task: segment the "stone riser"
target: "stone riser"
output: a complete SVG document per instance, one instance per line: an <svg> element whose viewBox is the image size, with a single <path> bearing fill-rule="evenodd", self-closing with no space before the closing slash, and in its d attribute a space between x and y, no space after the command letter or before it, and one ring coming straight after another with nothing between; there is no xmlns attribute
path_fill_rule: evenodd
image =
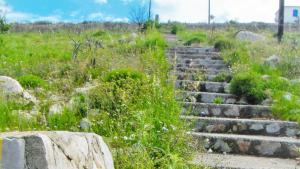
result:
<svg viewBox="0 0 300 169"><path fill-rule="evenodd" d="M223 64L213 64L209 65L203 64L177 64L176 67L182 69L204 69L213 70L217 70L221 71L228 70L228 69L227 65Z"/></svg>
<svg viewBox="0 0 300 169"><path fill-rule="evenodd" d="M200 92L205 92L222 93L229 93L229 84L225 83L211 82L191 81L176 81L175 87L178 89L189 91Z"/></svg>
<svg viewBox="0 0 300 169"><path fill-rule="evenodd" d="M205 118L185 117L184 119L190 122L191 126L195 132L219 133L241 134L246 135L259 135L274 136L291 137L295 137L299 136L300 132L299 128L297 123L289 122L278 121L260 120L246 120L234 119L212 118Z"/></svg>
<svg viewBox="0 0 300 169"><path fill-rule="evenodd" d="M249 118L273 118L272 111L271 113L270 107L266 106L262 106L242 105L238 105L224 104L218 105L214 104L198 103L183 103L183 109L182 114L185 115L191 115L205 117L218 117L239 118L244 118L242 119Z"/></svg>
<svg viewBox="0 0 300 169"><path fill-rule="evenodd" d="M176 55L177 60L181 60L192 59L199 59L214 60L221 60L223 59L219 56L203 55Z"/></svg>
<svg viewBox="0 0 300 169"><path fill-rule="evenodd" d="M203 79L198 79L200 78L196 75L198 74L183 73L176 73L177 80L185 80L196 81L200 81L198 80L202 81L206 80L209 81L213 81L215 79L216 75L204 75Z"/></svg>
<svg viewBox="0 0 300 169"><path fill-rule="evenodd" d="M178 64L203 64L207 65L216 64L224 64L226 63L222 60L218 60L204 59L184 59L178 58L177 61Z"/></svg>
<svg viewBox="0 0 300 169"><path fill-rule="evenodd" d="M220 74L221 73L231 74L230 73L230 72L228 69L227 71L222 69L209 69L193 68L178 68L177 67L176 72L181 73L196 73L203 72L201 73L209 75L213 75L215 76Z"/></svg>
<svg viewBox="0 0 300 169"><path fill-rule="evenodd" d="M198 103L214 103L216 99L220 98L222 102L220 103L223 104L238 104L238 100L239 101L236 96L229 94L214 93L198 92L178 92L176 96L179 101L189 102Z"/></svg>
<svg viewBox="0 0 300 169"><path fill-rule="evenodd" d="M300 147L300 142L287 142L283 140L277 140L265 139L261 138L257 139L246 137L219 137L215 137L208 134L193 133L194 138L200 140L209 139L205 146L207 150L211 149L214 153L221 153L238 154L268 157L291 158L295 158L300 156L296 149Z"/></svg>

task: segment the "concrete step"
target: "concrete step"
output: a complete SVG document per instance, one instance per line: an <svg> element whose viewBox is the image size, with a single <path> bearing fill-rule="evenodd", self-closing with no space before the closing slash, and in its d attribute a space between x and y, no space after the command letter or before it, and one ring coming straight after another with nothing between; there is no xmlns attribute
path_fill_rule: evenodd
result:
<svg viewBox="0 0 300 169"><path fill-rule="evenodd" d="M264 157L259 157L240 155L229 155L206 153L197 153L193 159L190 163L194 165L196 165L200 168L204 166L209 167L216 169L300 169L299 161L298 160L290 159L270 158Z"/></svg>
<svg viewBox="0 0 300 169"><path fill-rule="evenodd" d="M178 64L207 64L205 65L212 64L224 64L226 63L222 60L218 60L204 59L187 59L177 58L176 60Z"/></svg>
<svg viewBox="0 0 300 169"><path fill-rule="evenodd" d="M191 91L200 92L205 92L222 93L229 93L229 90L230 84L228 83L212 82L200 81L181 80L177 80L175 84L175 87L178 89Z"/></svg>
<svg viewBox="0 0 300 169"><path fill-rule="evenodd" d="M203 143L203 140L206 140L205 147L207 150L211 150L217 153L223 153L238 154L259 156L268 157L290 158L294 158L299 157L299 152L297 151L300 146L300 140L295 138L287 137L282 137L260 136L245 135L225 134L207 133L193 132L189 132L193 137Z"/></svg>
<svg viewBox="0 0 300 169"><path fill-rule="evenodd" d="M190 102L197 103L195 102L202 103L209 103L226 104L238 104L238 99L235 95L223 93L217 93L201 92L183 91L179 91L177 92L176 93L176 98L180 101Z"/></svg>
<svg viewBox="0 0 300 169"><path fill-rule="evenodd" d="M257 119L242 119L224 118L204 117L186 116L182 116L181 118L190 122L191 126L195 132L219 133L227 133L249 135L259 135L274 136L291 137L295 137L299 136L300 132L298 123L294 122L284 121L273 120Z"/></svg>
<svg viewBox="0 0 300 169"><path fill-rule="evenodd" d="M219 55L205 54L207 53L199 54L178 54L177 52L176 56L177 60L190 59L203 59L218 60L222 60L222 57Z"/></svg>
<svg viewBox="0 0 300 169"><path fill-rule="evenodd" d="M229 69L227 65L222 63L220 64L204 64L200 63L202 64L177 64L176 66L177 68L186 69L202 69L217 70L221 71L222 70L229 70Z"/></svg>
<svg viewBox="0 0 300 169"><path fill-rule="evenodd" d="M226 74L230 74L230 73L229 69L225 68L226 69L220 69L216 67L206 68L200 68L202 67L196 68L181 67L177 67L176 70L176 72L181 73L197 73L202 72L203 74L216 76L217 75L222 74L220 73Z"/></svg>
<svg viewBox="0 0 300 169"><path fill-rule="evenodd" d="M183 52L188 53L201 53L205 52L205 53L209 52L212 53L216 53L213 47L179 47L175 48L172 48L167 50L167 52L176 52L174 51L181 53Z"/></svg>
<svg viewBox="0 0 300 169"><path fill-rule="evenodd" d="M175 75L177 80L185 80L200 81L214 81L214 80L217 75L215 75L203 74L203 72L193 73L180 73L176 72Z"/></svg>
<svg viewBox="0 0 300 169"><path fill-rule="evenodd" d="M273 118L273 115L271 111L271 108L267 106L251 105L244 105L224 104L202 103L197 103L183 102L183 109L182 114L185 115L190 115L204 117L217 117L238 118L244 118L242 119L251 118Z"/></svg>

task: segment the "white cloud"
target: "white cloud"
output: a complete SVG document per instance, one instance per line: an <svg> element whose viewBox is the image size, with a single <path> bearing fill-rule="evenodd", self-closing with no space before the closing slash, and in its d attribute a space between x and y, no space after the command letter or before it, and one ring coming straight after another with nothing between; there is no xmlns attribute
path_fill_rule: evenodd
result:
<svg viewBox="0 0 300 169"><path fill-rule="evenodd" d="M29 13L19 12L14 10L13 8L6 4L4 0L0 0L0 14L5 16L8 21L11 22L24 22L31 21L29 22L42 21L47 21L56 22L60 21L61 17L58 15L41 16Z"/></svg>
<svg viewBox="0 0 300 169"><path fill-rule="evenodd" d="M270 22L274 22L275 16L275 12L277 11L279 4L279 0L211 0L211 14L215 16L215 22L224 22L230 20L236 20L240 22L250 22L255 21ZM164 21L172 20L174 21L189 22L207 22L208 14L208 0L154 0L154 13L160 14L160 18ZM299 0L286 0L286 5L300 5Z"/></svg>
<svg viewBox="0 0 300 169"><path fill-rule="evenodd" d="M129 20L128 18L124 17L115 17L108 15L105 14L101 12L97 12L95 13L91 13L88 17L89 20L96 21L105 21L120 22L128 22Z"/></svg>
<svg viewBox="0 0 300 169"><path fill-rule="evenodd" d="M105 0L94 0L95 3L101 4L105 4L109 1Z"/></svg>

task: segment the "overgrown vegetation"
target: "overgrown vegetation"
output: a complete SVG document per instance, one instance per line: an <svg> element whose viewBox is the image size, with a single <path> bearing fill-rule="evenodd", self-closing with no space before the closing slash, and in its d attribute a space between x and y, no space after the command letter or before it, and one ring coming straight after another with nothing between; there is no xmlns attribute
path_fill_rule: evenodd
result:
<svg viewBox="0 0 300 169"><path fill-rule="evenodd" d="M155 30L148 31L144 34L135 34L128 32L118 32L102 30L89 31L79 34L67 32L47 33L15 33L2 35L4 44L0 46L0 74L10 76L19 80L23 87L35 95L39 101L38 107L27 101L19 103L13 98L2 98L0 102L0 129L4 131L21 130L61 130L94 132L104 137L112 150L116 168L190 168L187 162L192 152L187 145L189 138L186 134L183 123L180 119L180 108L175 100L173 84L167 81L169 73L169 65L164 52L167 45L160 33ZM56 108L53 112L49 113L55 103L61 105L63 110ZM86 126L80 125L84 118ZM76 57L72 57L76 51Z"/></svg>
<svg viewBox="0 0 300 169"><path fill-rule="evenodd" d="M232 80L226 82L231 82L230 92L239 96L247 98L247 101L252 104L264 104L264 101L270 102L275 115L283 119L296 121L300 122L299 114L300 84L298 79L300 76L298 64L300 51L295 45L295 38L299 39L298 35L294 33L286 33L286 36L282 44L278 44L272 36L272 32L263 32L262 34L267 37L266 41L251 42L243 41L239 41L234 38L234 35L237 30L231 28L225 31L216 31L210 38L209 42L215 46L216 50L220 51L225 61L230 67L233 78ZM273 55L278 56L279 61L266 59ZM215 80L221 82L223 78L217 76Z"/></svg>

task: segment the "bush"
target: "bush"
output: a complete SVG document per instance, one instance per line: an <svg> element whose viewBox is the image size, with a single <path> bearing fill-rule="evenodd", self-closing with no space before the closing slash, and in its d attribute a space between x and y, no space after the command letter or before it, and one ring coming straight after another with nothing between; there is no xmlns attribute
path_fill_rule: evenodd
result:
<svg viewBox="0 0 300 169"><path fill-rule="evenodd" d="M19 76L18 80L23 87L28 88L33 88L42 87L45 83L45 81L39 77L34 75L25 75L20 77Z"/></svg>
<svg viewBox="0 0 300 169"><path fill-rule="evenodd" d="M172 34L176 35L177 33L184 30L185 29L183 25L179 24L173 24L171 28L171 34Z"/></svg>
<svg viewBox="0 0 300 169"><path fill-rule="evenodd" d="M254 73L241 73L237 75L236 75L231 82L230 87L230 92L240 97L245 96L248 102L252 104L258 104L262 102L266 97L266 95L264 92L264 85L262 80L260 76Z"/></svg>
<svg viewBox="0 0 300 169"><path fill-rule="evenodd" d="M79 130L78 126L80 121L80 117L76 116L76 114L71 111L66 109L67 110L64 110L62 114L59 114L49 115L47 122L48 120L48 126L53 130L66 130L77 131Z"/></svg>
<svg viewBox="0 0 300 169"><path fill-rule="evenodd" d="M92 35L95 37L102 37L107 35L107 32L103 30L99 30Z"/></svg>
<svg viewBox="0 0 300 169"><path fill-rule="evenodd" d="M223 72L219 73L216 77L214 77L213 81L216 82L225 82L229 83L232 79L232 77L230 73L228 72Z"/></svg>
<svg viewBox="0 0 300 169"><path fill-rule="evenodd" d="M247 50L242 48L237 48L236 50L223 53L223 57L226 63L230 65L233 65L237 63L246 63L248 62L250 57Z"/></svg>
<svg viewBox="0 0 300 169"><path fill-rule="evenodd" d="M10 25L8 24L7 23L4 17L0 16L0 33L2 33L6 32L10 29Z"/></svg>
<svg viewBox="0 0 300 169"><path fill-rule="evenodd" d="M189 46L195 43L200 43L205 41L207 37L205 33L201 32L195 32L193 33L189 34L191 35L187 35L186 42L184 44L185 46Z"/></svg>
<svg viewBox="0 0 300 169"><path fill-rule="evenodd" d="M234 47L234 43L230 40L223 39L216 41L216 42L214 46L214 48L218 51L220 51L228 49L232 49Z"/></svg>
<svg viewBox="0 0 300 169"><path fill-rule="evenodd" d="M290 99L288 99L284 96L288 94L284 92L279 92L281 93L277 93L274 97L274 103L272 107L272 112L278 117L282 119L287 120L295 121L299 123L300 123L300 97L293 95L292 94Z"/></svg>
<svg viewBox="0 0 300 169"><path fill-rule="evenodd" d="M128 69L118 69L120 70L115 70L108 73L105 78L104 80L107 82L116 82L120 80L125 79L142 80L144 76L142 73L134 70Z"/></svg>

